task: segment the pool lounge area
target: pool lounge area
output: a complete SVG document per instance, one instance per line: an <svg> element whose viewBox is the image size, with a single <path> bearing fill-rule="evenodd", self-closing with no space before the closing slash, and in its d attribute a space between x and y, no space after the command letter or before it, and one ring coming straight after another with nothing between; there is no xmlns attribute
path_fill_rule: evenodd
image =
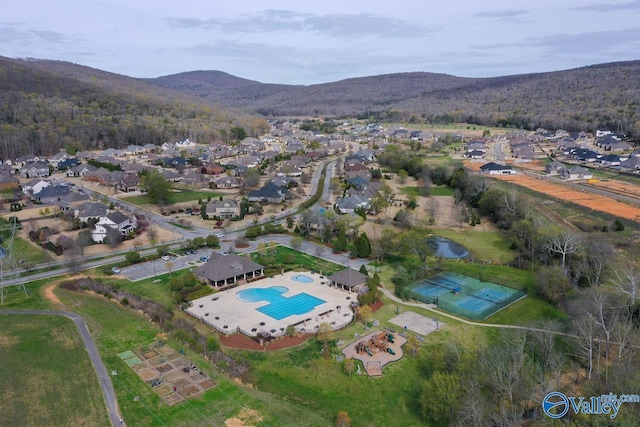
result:
<svg viewBox="0 0 640 427"><path fill-rule="evenodd" d="M186 311L223 334L228 335L238 332L254 337L261 333L268 333L273 336L285 335L286 327L293 324L298 332L316 332L319 324L326 322L331 324L334 329L338 329L352 322L354 317L353 311L349 307L351 301L357 299L355 294L329 286L329 280L323 276L311 273L288 272L271 278L264 278L236 288L220 292L192 301L191 305Z"/></svg>

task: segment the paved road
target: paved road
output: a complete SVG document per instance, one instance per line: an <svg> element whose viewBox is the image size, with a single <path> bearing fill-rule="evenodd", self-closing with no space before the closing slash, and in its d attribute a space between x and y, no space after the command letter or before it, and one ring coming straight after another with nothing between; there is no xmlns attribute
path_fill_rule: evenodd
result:
<svg viewBox="0 0 640 427"><path fill-rule="evenodd" d="M120 426L121 417L112 383L105 367L100 357L98 350L82 317L75 313L63 311L45 310L0 310L0 314L11 315L55 315L64 316L70 319L75 323L99 380L111 422L112 426Z"/></svg>

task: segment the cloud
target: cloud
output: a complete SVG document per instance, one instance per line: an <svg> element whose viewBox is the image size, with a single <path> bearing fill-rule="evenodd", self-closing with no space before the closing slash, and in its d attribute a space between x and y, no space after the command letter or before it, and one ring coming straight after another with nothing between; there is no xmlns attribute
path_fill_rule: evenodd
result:
<svg viewBox="0 0 640 427"><path fill-rule="evenodd" d="M596 3L588 5L573 8L573 10L603 12L601 13L634 10L640 10L640 0L636 0L626 3L612 4Z"/></svg>
<svg viewBox="0 0 640 427"><path fill-rule="evenodd" d="M501 10L480 12L473 15L474 17L485 18L495 18L504 19L516 17L520 17L529 13L529 12L525 10L520 10L509 9L505 10Z"/></svg>
<svg viewBox="0 0 640 427"><path fill-rule="evenodd" d="M14 23L2 23L0 26L0 42L34 42L63 43L68 41L71 39L64 34L58 32L47 30L29 29L21 28L22 25Z"/></svg>
<svg viewBox="0 0 640 427"><path fill-rule="evenodd" d="M406 38L419 37L435 32L435 28L411 23L407 21L365 13L357 14L340 14L318 15L282 10L266 10L255 13L241 15L235 19L225 19L169 18L168 22L175 28L188 29L219 30L226 33L262 33L285 32L308 32L323 36L341 39L349 39L355 37Z"/></svg>
<svg viewBox="0 0 640 427"><path fill-rule="evenodd" d="M47 42L54 43L61 43L66 42L70 40L65 34L47 30L30 30L30 32L42 40Z"/></svg>
<svg viewBox="0 0 640 427"><path fill-rule="evenodd" d="M12 42L25 41L30 39L31 35L29 32L16 28L16 25L12 23L2 23L0 26L0 42Z"/></svg>

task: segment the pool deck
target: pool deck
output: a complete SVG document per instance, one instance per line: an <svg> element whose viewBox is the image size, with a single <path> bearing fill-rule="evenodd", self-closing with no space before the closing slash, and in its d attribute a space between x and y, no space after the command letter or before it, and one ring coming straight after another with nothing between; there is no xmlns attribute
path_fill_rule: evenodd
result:
<svg viewBox="0 0 640 427"><path fill-rule="evenodd" d="M191 306L185 311L222 333L228 335L239 332L249 336L256 336L262 332L268 332L273 336L283 336L288 325L296 325L296 330L302 332L316 332L319 324L327 322L336 330L352 322L355 313L349 308L350 301L357 301L357 294L337 289L328 285L329 281L325 276L308 272L287 272L282 275L258 280L229 290L223 291L192 301ZM275 286L283 286L289 289L282 296L289 297L302 293L306 293L325 301L306 314L293 315L277 320L257 310L257 308L268 305L268 301L247 302L239 299L236 294L244 289L257 288L268 288ZM311 283L300 283L291 278L299 274L303 274L313 279Z"/></svg>

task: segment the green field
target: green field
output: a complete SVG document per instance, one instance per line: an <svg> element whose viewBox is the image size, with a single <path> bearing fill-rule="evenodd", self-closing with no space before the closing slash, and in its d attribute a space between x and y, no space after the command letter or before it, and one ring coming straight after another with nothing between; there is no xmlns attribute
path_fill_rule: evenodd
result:
<svg viewBox="0 0 640 427"><path fill-rule="evenodd" d="M19 263L22 260L32 262L36 267L53 259L51 253L21 238L15 237L13 244L13 251L15 260Z"/></svg>
<svg viewBox="0 0 640 427"><path fill-rule="evenodd" d="M434 234L451 240L467 248L475 259L497 261L501 263L510 263L513 259L514 255L510 248L511 242L507 237L505 233L500 231L477 231L473 229L465 229L463 231L452 229L434 229Z"/></svg>
<svg viewBox="0 0 640 427"><path fill-rule="evenodd" d="M292 268L300 268L326 274L329 275L345 269L345 266L315 257L316 256L297 251L285 246L279 245L275 247L275 256L272 263L266 267L280 266ZM260 263L259 255L257 252L251 253L251 259ZM331 250L327 248L326 251Z"/></svg>
<svg viewBox="0 0 640 427"><path fill-rule="evenodd" d="M205 191L177 190L173 190L171 197L172 203L176 204L178 203L193 202L197 202L198 200L205 201L210 197L213 199L220 197L220 193ZM127 202L139 206L152 204L147 194L143 195L139 195L127 197L123 197L122 199Z"/></svg>
<svg viewBox="0 0 640 427"><path fill-rule="evenodd" d="M455 190L446 186L433 186L429 188L428 195L431 196L453 196ZM416 187L412 187L406 186L408 187L401 187L400 192L408 196L418 197L422 197L420 188Z"/></svg>
<svg viewBox="0 0 640 427"><path fill-rule="evenodd" d="M0 424L10 426L53 426L102 426L109 425L108 415L97 377L73 322L60 316L0 315L0 388L3 392L3 397L0 401Z"/></svg>

